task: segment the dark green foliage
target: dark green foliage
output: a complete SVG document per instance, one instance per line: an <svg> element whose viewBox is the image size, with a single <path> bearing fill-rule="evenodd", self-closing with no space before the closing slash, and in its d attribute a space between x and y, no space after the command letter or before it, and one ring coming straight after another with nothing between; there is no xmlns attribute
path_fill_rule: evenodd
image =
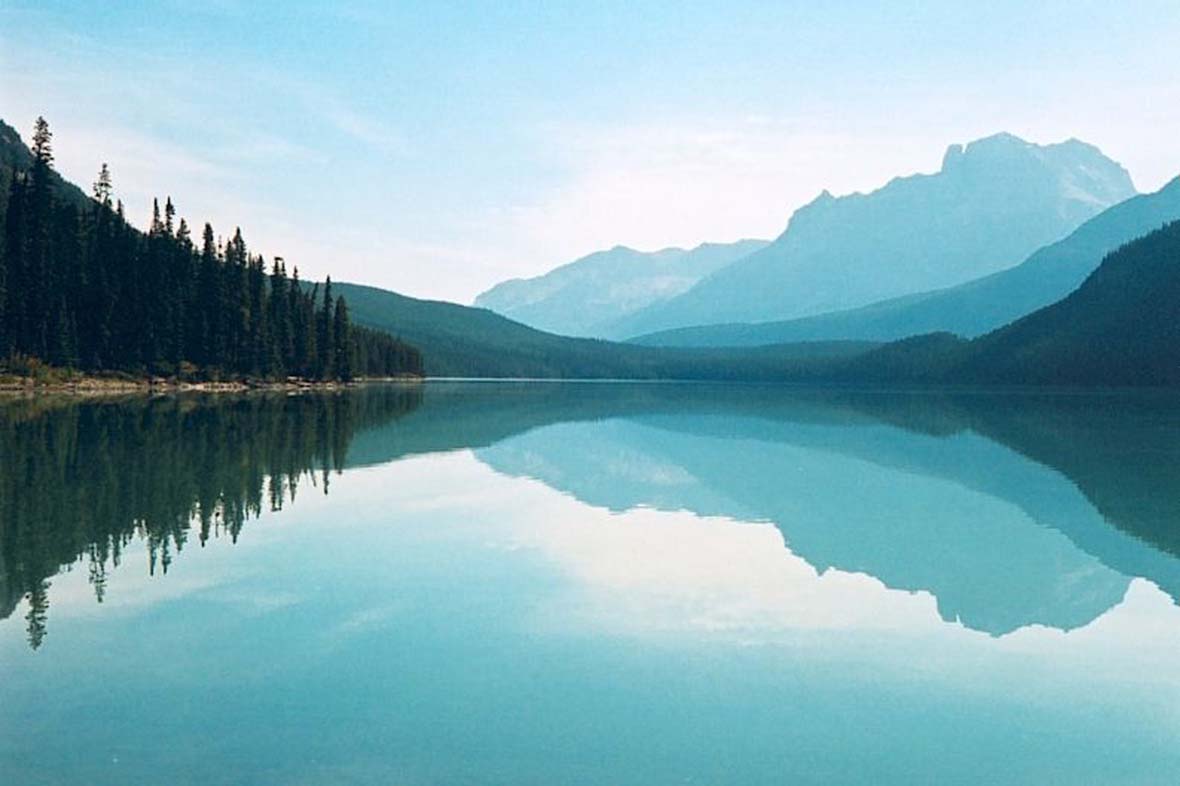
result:
<svg viewBox="0 0 1180 786"><path fill-rule="evenodd" d="M867 342L819 342L737 349L677 349L651 348L591 339L563 337L531 328L484 309L467 307L451 303L415 299L378 288L336 282L332 287L346 297L352 321L357 325L395 335L421 350L425 359L425 373L432 376L489 377L754 380L795 381L813 378L827 369L836 361L859 355L878 345Z"/></svg>
<svg viewBox="0 0 1180 786"><path fill-rule="evenodd" d="M267 320L271 333L267 346L266 369L268 374L275 377L286 376L289 366L293 361L294 349L292 338L292 322L290 312L290 296L285 266L282 258L276 258L271 268L269 296L267 302Z"/></svg>
<svg viewBox="0 0 1180 786"><path fill-rule="evenodd" d="M291 285L288 291L288 310L291 323L291 333L292 353L288 367L290 372L302 376L311 376L313 365L313 359L316 353L314 336L313 291L310 295L301 288L297 267L293 273Z"/></svg>
<svg viewBox="0 0 1180 786"><path fill-rule="evenodd" d="M286 278L286 268L277 258L268 273L265 259L250 253L239 229L222 249L206 223L197 249L186 220L177 216L173 200L155 201L149 232L137 232L123 217L121 204L113 206L111 172L103 163L89 200L59 178L54 169L49 126L39 117L30 151L8 127L0 125L0 172L4 173L3 230L0 245L0 367L14 357L36 358L51 365L91 371L114 370L205 378L280 378L289 375L325 380L418 373L421 364L416 351L384 334L351 330L347 309L325 288L323 305Z"/></svg>
<svg viewBox="0 0 1180 786"><path fill-rule="evenodd" d="M316 363L316 376L320 378L329 378L335 375L333 369L335 357L334 332L335 325L333 313L335 303L332 297L332 283L329 276L325 282L323 293L323 307L315 314L316 330L317 358Z"/></svg>
<svg viewBox="0 0 1180 786"><path fill-rule="evenodd" d="M0 357L6 357L9 353L9 347L7 339L7 322L6 318L7 302L6 286L7 282L7 261L3 248L4 238L0 235Z"/></svg>
<svg viewBox="0 0 1180 786"><path fill-rule="evenodd" d="M1180 220L1169 224L1110 253L1078 289L1065 298L993 332L970 341L946 333L920 336L889 344L846 363L834 378L854 382L999 385L1043 385L1100 387L1180 387Z"/></svg>
<svg viewBox="0 0 1180 786"><path fill-rule="evenodd" d="M214 238L213 228L206 222L202 236L202 249L198 260L197 301L197 313L193 335L195 343L193 360L200 366L211 366L226 358L227 347L224 324L225 318L224 310L226 306L224 291L226 277Z"/></svg>
<svg viewBox="0 0 1180 786"><path fill-rule="evenodd" d="M332 332L333 346L333 367L335 375L339 378L346 381L352 379L353 373L353 349L354 343L351 331L347 305L342 295L336 301Z"/></svg>
<svg viewBox="0 0 1180 786"><path fill-rule="evenodd" d="M887 344L851 361L846 371L835 376L840 381L886 381L893 383L927 382L933 379L942 378L954 368L959 352L968 344L967 340L950 333L936 333L904 339Z"/></svg>
<svg viewBox="0 0 1180 786"><path fill-rule="evenodd" d="M375 386L327 394L298 395L254 394L231 398L205 395L135 399L119 402L23 400L0 402L0 620L12 613L22 596L30 601L26 619L30 645L37 648L46 634L49 580L64 565L87 559L91 583L100 603L105 595L105 574L119 564L127 547L136 537L147 542L149 570L165 573L176 556L194 540L200 545L219 535L236 541L247 521L267 509L279 509L305 482L326 490L330 472L343 468L349 444L357 432L385 424L416 408L421 394L417 387Z"/></svg>
<svg viewBox="0 0 1180 786"><path fill-rule="evenodd" d="M1108 256L1081 286L1066 298L971 343L954 374L963 379L1006 383L1123 386L1180 386L1180 220L1128 244Z"/></svg>

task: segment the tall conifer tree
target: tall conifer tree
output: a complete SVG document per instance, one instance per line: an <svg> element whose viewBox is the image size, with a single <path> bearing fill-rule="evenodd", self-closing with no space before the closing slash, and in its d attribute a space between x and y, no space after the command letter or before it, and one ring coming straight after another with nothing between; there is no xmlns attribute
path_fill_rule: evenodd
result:
<svg viewBox="0 0 1180 786"><path fill-rule="evenodd" d="M323 294L323 306L316 316L317 322L317 332L316 339L318 354L317 360L316 375L318 379L324 380L333 379L334 344L333 337L334 319L333 310L334 302L332 296L330 276L326 278Z"/></svg>
<svg viewBox="0 0 1180 786"><path fill-rule="evenodd" d="M336 300L335 309L333 334L334 352L334 377L343 381L350 381L353 376L353 340L346 301L342 296Z"/></svg>

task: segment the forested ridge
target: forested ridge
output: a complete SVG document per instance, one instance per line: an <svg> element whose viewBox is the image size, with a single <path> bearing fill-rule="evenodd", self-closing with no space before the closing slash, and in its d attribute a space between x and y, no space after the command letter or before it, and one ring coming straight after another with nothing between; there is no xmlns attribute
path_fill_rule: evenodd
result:
<svg viewBox="0 0 1180 786"><path fill-rule="evenodd" d="M840 373L845 382L919 383L941 385L1055 385L1077 387L1180 387L1180 221L1174 221L1112 251L1076 290L1061 300L970 341L947 332L921 335L886 344L853 359Z"/></svg>
<svg viewBox="0 0 1180 786"><path fill-rule="evenodd" d="M0 367L19 372L47 365L90 372L117 371L205 380L248 378L334 380L421 373L419 351L386 333L353 325L345 298L333 296L330 278L323 286L301 286L297 268L288 275L285 261L277 256L270 264L249 250L239 228L223 243L206 222L198 238L168 197L161 208L157 199L148 231L140 232L127 221L121 201L115 200L111 174L103 163L88 200L54 172L50 129L43 118L38 118L30 151L9 144L0 165L7 185L0 217Z"/></svg>
<svg viewBox="0 0 1180 786"><path fill-rule="evenodd" d="M1111 252L1080 287L1059 302L1028 315L973 342L955 375L962 380L995 383L1062 384L1082 386L1180 386L1180 221L1174 221Z"/></svg>

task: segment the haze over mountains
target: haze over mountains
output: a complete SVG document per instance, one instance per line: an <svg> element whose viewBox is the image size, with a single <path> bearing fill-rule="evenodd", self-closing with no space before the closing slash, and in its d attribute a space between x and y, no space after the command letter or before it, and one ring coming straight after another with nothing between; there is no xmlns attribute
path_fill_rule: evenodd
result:
<svg viewBox="0 0 1180 786"><path fill-rule="evenodd" d="M479 295L474 304L536 328L565 335L622 339L617 327L619 321L648 307L668 300L686 291L707 275L767 245L769 241L748 239L726 244L705 243L690 250L669 248L654 252L643 252L622 246L594 253L534 278L508 280Z"/></svg>
<svg viewBox="0 0 1180 786"><path fill-rule="evenodd" d="M948 149L939 173L898 178L874 192L837 198L825 193L793 215L785 232L770 246L710 276L679 297L638 315L627 327L634 335L664 328L731 321L761 321L801 317L860 306L893 297L959 284L1015 265L1039 247L1062 238L1087 219L1136 193L1127 172L1093 146L1074 140L1047 146L1034 145L1004 133Z"/></svg>
<svg viewBox="0 0 1180 786"><path fill-rule="evenodd" d="M1127 171L1092 146L1075 139L1042 147L1004 133L952 147L946 151L940 172L896 178L872 193L835 197L826 192L793 214L785 231L773 243L716 269L680 294L658 299L628 315L610 314L609 336L628 337L670 328L729 322L755 322L796 318L867 305L882 300L957 285L1016 265L1037 249L1064 237L1086 220L1136 193ZM483 296L479 303L527 323L560 331L565 324L532 322L575 298L587 303L604 295L590 275L561 292L560 300L534 286L528 308ZM606 268L604 261L593 255L574 265Z"/></svg>
<svg viewBox="0 0 1180 786"><path fill-rule="evenodd" d="M705 325L661 331L632 339L633 343L657 346L693 346L706 347L762 345L801 341L856 340L890 341L924 333L949 332L968 338L979 336L1061 299L1078 287L1098 266L1105 255L1171 221L1180 219L1180 177L1154 193L1135 196L1095 216L1061 241L1041 248L1019 265L957 286L891 299L859 308L788 321Z"/></svg>

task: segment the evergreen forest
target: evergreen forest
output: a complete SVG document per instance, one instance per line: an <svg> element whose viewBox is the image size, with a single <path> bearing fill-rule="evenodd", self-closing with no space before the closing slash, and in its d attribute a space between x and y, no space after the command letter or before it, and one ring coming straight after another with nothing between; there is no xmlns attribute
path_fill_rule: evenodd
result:
<svg viewBox="0 0 1180 786"><path fill-rule="evenodd" d="M90 372L122 372L200 380L299 378L324 381L421 373L419 351L386 333L352 324L346 300L333 294L331 280L308 287L280 256L269 262L250 251L239 229L222 242L208 223L196 234L169 199L155 203L148 231L139 231L127 220L122 203L115 199L111 173L103 163L88 198L54 172L51 132L44 118L37 119L28 160L5 162L7 187L0 201L0 366L19 372L44 365Z"/></svg>

